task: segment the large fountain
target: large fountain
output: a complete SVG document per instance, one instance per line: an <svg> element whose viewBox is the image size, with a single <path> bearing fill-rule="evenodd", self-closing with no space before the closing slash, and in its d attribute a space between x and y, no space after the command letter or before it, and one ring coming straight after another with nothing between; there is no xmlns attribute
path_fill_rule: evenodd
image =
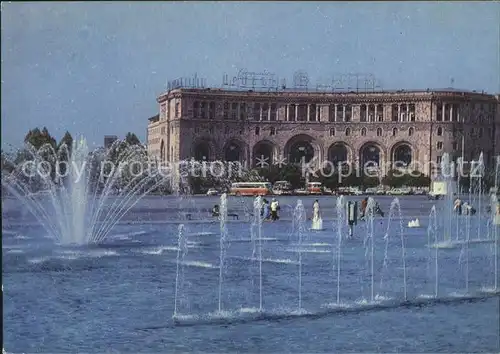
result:
<svg viewBox="0 0 500 354"><path fill-rule="evenodd" d="M97 150L90 153L86 140L82 138L73 142L72 147L63 144L57 150L48 143L39 149L27 144L24 151L25 158L21 162L9 160L7 164L13 167L9 174L2 170L2 186L7 192L21 200L24 207L32 213L51 238L62 244L75 244L80 245L101 243L125 214L143 197L164 183L168 173L159 173L158 165L148 160L144 147L137 145L129 145L122 141L115 142L112 147L105 151Z"/></svg>

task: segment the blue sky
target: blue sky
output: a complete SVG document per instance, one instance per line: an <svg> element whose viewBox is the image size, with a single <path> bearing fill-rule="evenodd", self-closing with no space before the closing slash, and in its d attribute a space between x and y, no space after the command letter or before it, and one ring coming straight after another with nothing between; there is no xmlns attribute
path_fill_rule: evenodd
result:
<svg viewBox="0 0 500 354"><path fill-rule="evenodd" d="M290 81L297 70L305 70L313 82L330 78L334 73L365 72L373 73L385 88L449 88L453 77L455 88L483 90L494 93L500 92L499 40L500 32L500 2L361 2L357 3L301 2L233 2L71 3L3 3L2 7L2 39L1 43L2 71L2 148L9 144L19 145L29 128L46 126L59 140L67 129L74 135L84 135L91 144L102 145L104 134L124 136L127 131L133 131L144 141L146 134L147 118L157 113L156 96L164 91L166 80L198 73L212 86L220 86L224 72L234 76L242 67L252 71L269 70Z"/></svg>

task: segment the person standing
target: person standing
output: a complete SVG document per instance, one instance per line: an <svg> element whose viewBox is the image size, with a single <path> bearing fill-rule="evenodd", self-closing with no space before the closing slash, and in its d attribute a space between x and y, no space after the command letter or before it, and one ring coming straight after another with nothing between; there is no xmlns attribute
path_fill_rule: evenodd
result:
<svg viewBox="0 0 500 354"><path fill-rule="evenodd" d="M462 203L461 199L457 197L454 202L454 212L455 212L460 215L462 214Z"/></svg>
<svg viewBox="0 0 500 354"><path fill-rule="evenodd" d="M316 199L313 204L313 218L312 216L313 221L319 219L319 201Z"/></svg>
<svg viewBox="0 0 500 354"><path fill-rule="evenodd" d="M219 205L214 205L214 207L212 209L212 217L218 217L220 216L220 212Z"/></svg>
<svg viewBox="0 0 500 354"><path fill-rule="evenodd" d="M271 220L274 221L275 221L279 219L278 212L280 207L278 201L274 198L273 197L270 205L271 213Z"/></svg>
<svg viewBox="0 0 500 354"><path fill-rule="evenodd" d="M263 201L263 208L262 219L265 220L269 220L270 216L270 210L269 201L265 199Z"/></svg>
<svg viewBox="0 0 500 354"><path fill-rule="evenodd" d="M494 219L494 225L500 225L500 198L498 198L495 210Z"/></svg>
<svg viewBox="0 0 500 354"><path fill-rule="evenodd" d="M382 217L384 217L384 213L385 214L382 210L378 202L375 202L375 212Z"/></svg>
<svg viewBox="0 0 500 354"><path fill-rule="evenodd" d="M366 197L362 200L361 205L361 212L360 219L362 219L364 218L366 209L368 204L368 198Z"/></svg>

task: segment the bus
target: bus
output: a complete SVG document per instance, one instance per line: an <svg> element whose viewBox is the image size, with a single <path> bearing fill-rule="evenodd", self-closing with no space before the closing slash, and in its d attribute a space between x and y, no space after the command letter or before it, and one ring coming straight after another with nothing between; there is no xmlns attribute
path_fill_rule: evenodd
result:
<svg viewBox="0 0 500 354"><path fill-rule="evenodd" d="M307 190L308 194L315 195L321 195L323 194L323 190L322 183L320 182L308 182L307 186Z"/></svg>
<svg viewBox="0 0 500 354"><path fill-rule="evenodd" d="M273 194L280 195L291 195L293 191L293 189L291 183L287 181L276 181L273 186Z"/></svg>
<svg viewBox="0 0 500 354"><path fill-rule="evenodd" d="M271 183L267 182L239 182L237 183L232 183L230 191L230 195L241 196L261 196L268 195L272 194L272 187Z"/></svg>

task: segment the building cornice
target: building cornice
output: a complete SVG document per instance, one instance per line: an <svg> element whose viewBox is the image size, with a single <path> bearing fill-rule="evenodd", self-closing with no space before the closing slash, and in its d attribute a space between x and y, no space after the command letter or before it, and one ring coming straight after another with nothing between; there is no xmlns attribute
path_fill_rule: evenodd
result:
<svg viewBox="0 0 500 354"><path fill-rule="evenodd" d="M268 102L270 99L281 102L293 102L297 103L314 101L318 103L324 102L331 103L336 101L348 103L377 102L396 102L440 100L474 100L498 102L498 98L494 95L480 92L456 91L438 91L434 90L416 91L407 91L403 90L397 91L357 92L329 92L307 91L271 91L267 92L247 90L249 91L237 90L207 89L176 89L158 96L157 101L160 103L172 98L178 98L189 97L202 99L227 100L246 100Z"/></svg>

